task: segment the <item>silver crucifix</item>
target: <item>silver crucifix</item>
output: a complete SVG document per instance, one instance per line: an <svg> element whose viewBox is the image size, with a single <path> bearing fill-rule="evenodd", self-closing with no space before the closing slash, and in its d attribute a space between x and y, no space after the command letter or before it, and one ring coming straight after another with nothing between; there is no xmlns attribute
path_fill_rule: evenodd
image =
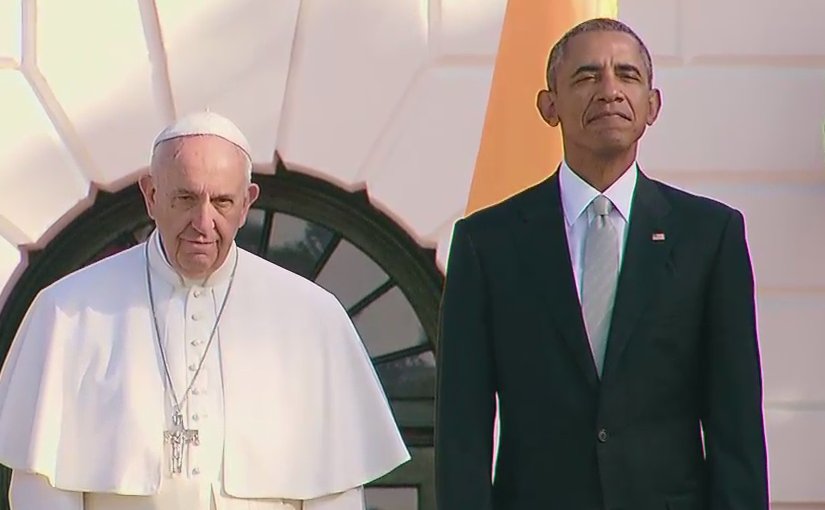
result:
<svg viewBox="0 0 825 510"><path fill-rule="evenodd" d="M184 447L190 444L199 445L198 430L186 429L183 424L183 416L176 412L173 416L173 421L174 429L169 431L164 431L164 437L165 443L171 443L170 468L172 474L178 474L182 473L183 456Z"/></svg>

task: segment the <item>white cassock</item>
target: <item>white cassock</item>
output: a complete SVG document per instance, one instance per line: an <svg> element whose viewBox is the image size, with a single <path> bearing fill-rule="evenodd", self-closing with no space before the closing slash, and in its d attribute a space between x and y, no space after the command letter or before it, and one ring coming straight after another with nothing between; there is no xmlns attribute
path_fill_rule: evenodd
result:
<svg viewBox="0 0 825 510"><path fill-rule="evenodd" d="M88 267L41 291L26 316L0 373L0 462L14 470L10 495L13 510L45 509L56 510L363 510L363 486L410 459L376 374L350 319L336 298L311 282L235 247L221 268L204 282L184 281L165 260L156 232L148 242ZM199 444L184 447L182 474L170 474L170 445L164 442L164 432L172 429L172 402L153 325L147 291L146 252L149 259L160 333L176 394L180 400L206 351L202 367L182 408L185 428L198 430ZM210 348L205 350L219 309L228 289L237 256L237 268L224 313Z"/></svg>

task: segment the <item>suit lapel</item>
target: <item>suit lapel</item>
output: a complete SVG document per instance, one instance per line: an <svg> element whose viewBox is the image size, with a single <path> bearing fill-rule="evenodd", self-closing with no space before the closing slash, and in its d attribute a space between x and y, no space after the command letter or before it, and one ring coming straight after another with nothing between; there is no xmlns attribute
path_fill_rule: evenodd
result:
<svg viewBox="0 0 825 510"><path fill-rule="evenodd" d="M609 379L615 372L621 357L629 341L634 327L664 275L669 253L676 239L672 219L669 215L670 206L655 183L649 179L640 171L634 195L631 216L621 271L619 277L604 366L603 380Z"/></svg>
<svg viewBox="0 0 825 510"><path fill-rule="evenodd" d="M558 171L553 176L531 190L518 212L522 220L514 235L521 264L524 268L525 286L537 300L541 309L548 312L589 384L596 388L598 384L598 378L585 330L571 265L559 187Z"/></svg>

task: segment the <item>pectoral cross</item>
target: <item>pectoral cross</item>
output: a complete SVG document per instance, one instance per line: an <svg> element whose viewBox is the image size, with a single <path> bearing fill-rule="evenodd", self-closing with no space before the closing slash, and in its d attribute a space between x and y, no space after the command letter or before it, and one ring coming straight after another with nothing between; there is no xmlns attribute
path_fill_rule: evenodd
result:
<svg viewBox="0 0 825 510"><path fill-rule="evenodd" d="M173 421L174 429L169 431L164 431L164 443L171 443L170 466L170 470L172 474L178 474L182 473L183 456L184 448L190 444L199 445L198 430L186 429L183 424L183 416L177 412L173 416Z"/></svg>

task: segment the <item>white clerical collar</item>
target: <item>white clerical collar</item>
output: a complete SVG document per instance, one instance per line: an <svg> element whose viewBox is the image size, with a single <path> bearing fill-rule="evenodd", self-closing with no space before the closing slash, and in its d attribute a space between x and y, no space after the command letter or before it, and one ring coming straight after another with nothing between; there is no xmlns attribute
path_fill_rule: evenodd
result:
<svg viewBox="0 0 825 510"><path fill-rule="evenodd" d="M561 198L566 222L568 226L572 226L585 211L595 197L602 194L608 197L616 209L629 224L633 197L638 177L638 168L635 161L605 192L601 193L580 177L570 168L566 161L563 161L559 173Z"/></svg>
<svg viewBox="0 0 825 510"><path fill-rule="evenodd" d="M191 279L179 274L169 263L161 243L159 232L156 228L147 240L148 248L149 263L152 270L161 275L166 281L174 286L181 287L190 287L194 286L209 287L220 285L226 283L231 276L236 259L238 255L238 249L233 240L229 254L219 268L202 280Z"/></svg>

